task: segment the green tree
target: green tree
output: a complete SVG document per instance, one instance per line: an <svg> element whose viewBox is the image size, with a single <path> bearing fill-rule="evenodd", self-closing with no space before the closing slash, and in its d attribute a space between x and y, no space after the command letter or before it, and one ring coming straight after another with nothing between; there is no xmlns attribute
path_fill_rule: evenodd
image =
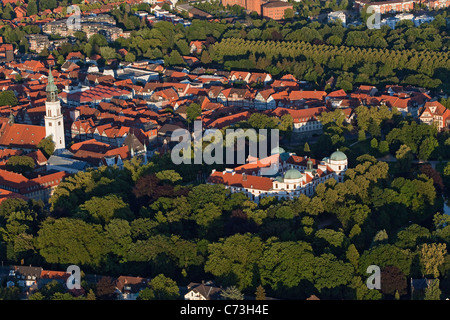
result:
<svg viewBox="0 0 450 320"><path fill-rule="evenodd" d="M223 280L222 283L230 285L236 283L241 291L242 290L253 285L255 268L256 264L260 257L262 252L263 244L259 237L248 234L237 234L221 240L208 246L208 259L204 265L205 272L209 272Z"/></svg>
<svg viewBox="0 0 450 320"><path fill-rule="evenodd" d="M256 289L255 295L255 299L258 300L266 300L266 295L264 287L261 285L259 285Z"/></svg>
<svg viewBox="0 0 450 320"><path fill-rule="evenodd" d="M424 161L428 160L433 151L439 146L439 144L436 138L432 137L428 137L424 139L420 145L418 155L419 159L424 160Z"/></svg>
<svg viewBox="0 0 450 320"><path fill-rule="evenodd" d="M176 282L170 278L166 277L162 274L160 274L154 278L148 283L148 287L142 290L139 294L138 299L141 300L176 300L180 298L180 294L178 286Z"/></svg>
<svg viewBox="0 0 450 320"><path fill-rule="evenodd" d="M360 255L354 244L350 244L350 245L347 250L346 255L347 258L350 263L354 266L355 270L358 270L358 267Z"/></svg>
<svg viewBox="0 0 450 320"><path fill-rule="evenodd" d="M412 155L411 148L404 144L402 144L396 153L396 157L399 165L399 168L404 172L408 171L411 167L413 157Z"/></svg>
<svg viewBox="0 0 450 320"><path fill-rule="evenodd" d="M373 149L377 149L378 147L378 140L375 138L374 137L371 141L371 148Z"/></svg>
<svg viewBox="0 0 450 320"><path fill-rule="evenodd" d="M135 62L136 58L136 57L133 53L129 52L125 55L125 61L128 62Z"/></svg>
<svg viewBox="0 0 450 320"><path fill-rule="evenodd" d="M116 218L128 220L132 220L134 216L127 203L124 202L121 197L112 194L101 197L94 197L79 206L80 210L77 215L81 217L86 218L91 221L96 223L107 224L111 219Z"/></svg>
<svg viewBox="0 0 450 320"><path fill-rule="evenodd" d="M304 294L301 289L306 289L301 286L298 291L297 289L301 283L313 282L314 278L313 275L315 264L315 259L311 245L305 242L300 241L296 242L292 241L287 241L283 242L270 240L266 244L262 256L258 262L258 268L262 285L270 287L283 297L290 298ZM307 295L301 298L307 298Z"/></svg>
<svg viewBox="0 0 450 320"><path fill-rule="evenodd" d="M117 58L117 54L115 50L115 49L105 46L100 48L100 54L103 59L107 60Z"/></svg>
<svg viewBox="0 0 450 320"><path fill-rule="evenodd" d="M366 140L366 134L364 130L359 130L358 133L358 141L362 141Z"/></svg>
<svg viewBox="0 0 450 320"><path fill-rule="evenodd" d="M389 153L389 145L387 141L383 140L379 142L378 147L378 151L383 155L385 155Z"/></svg>
<svg viewBox="0 0 450 320"><path fill-rule="evenodd" d="M99 265L105 254L105 241L102 232L101 226L97 225L90 225L85 222L78 219L64 218L56 219L48 218L42 225L37 237L36 246L42 256L48 263L71 264L75 264L95 266Z"/></svg>
<svg viewBox="0 0 450 320"><path fill-rule="evenodd" d="M413 257L411 251L402 249L390 244L380 244L368 250L366 250L362 253L360 258L359 269L361 274L365 274L368 266L372 265L376 265L382 268L389 266L395 266L402 271L405 276L409 276L411 269L411 264Z"/></svg>
<svg viewBox="0 0 450 320"><path fill-rule="evenodd" d="M6 3L6 4L3 9L2 18L6 20L11 20L15 18L15 13L10 3Z"/></svg>
<svg viewBox="0 0 450 320"><path fill-rule="evenodd" d="M207 65L211 63L212 61L212 60L208 51L206 50L202 50L201 56L200 60L202 64Z"/></svg>
<svg viewBox="0 0 450 320"><path fill-rule="evenodd" d="M329 253L327 253L315 258L315 262L316 268L314 268L314 284L316 289L320 291L324 289L332 289L337 287L341 285L348 285L351 281L354 274L352 265L339 260L333 255Z"/></svg>
<svg viewBox="0 0 450 320"><path fill-rule="evenodd" d="M23 174L31 172L34 169L35 165L33 158L26 156L13 156L7 160L6 164L6 168L9 170L19 173Z"/></svg>
<svg viewBox="0 0 450 320"><path fill-rule="evenodd" d="M440 287L440 280L438 279L434 279L429 286L425 289L425 293L424 300L441 300L441 295L442 293Z"/></svg>
<svg viewBox="0 0 450 320"><path fill-rule="evenodd" d="M397 239L395 245L399 247L404 248L414 249L418 245L427 240L431 237L431 233L428 229L417 224L413 224L403 229L397 233Z"/></svg>
<svg viewBox="0 0 450 320"><path fill-rule="evenodd" d="M174 65L184 65L185 63L183 59L180 54L176 51L174 50L168 55L164 57L164 61L165 65L171 66Z"/></svg>
<svg viewBox="0 0 450 320"><path fill-rule="evenodd" d="M27 16L37 15L36 14L38 13L37 4L35 0L31 0L28 2L27 11Z"/></svg>
<svg viewBox="0 0 450 320"><path fill-rule="evenodd" d="M37 146L43 153L46 158L48 158L54 153L55 149L55 144L51 136L48 136L40 141Z"/></svg>
<svg viewBox="0 0 450 320"><path fill-rule="evenodd" d="M284 15L284 19L289 20L289 19L293 19L295 15L293 9L288 8L288 9L285 10Z"/></svg>
<svg viewBox="0 0 450 320"><path fill-rule="evenodd" d="M447 253L447 248L445 243L436 243L426 244L426 243L421 245L418 249L419 249L421 263L423 267L423 273L426 275L433 275L436 279L439 275L439 266L443 264L445 260L445 257Z"/></svg>
<svg viewBox="0 0 450 320"><path fill-rule="evenodd" d="M186 110L186 119L189 124L193 123L201 114L202 110L200 105L196 103L191 103Z"/></svg>
<svg viewBox="0 0 450 320"><path fill-rule="evenodd" d="M0 106L15 106L18 104L18 100L13 90L5 90L0 93Z"/></svg>
<svg viewBox="0 0 450 320"><path fill-rule="evenodd" d="M229 287L228 287L221 292L221 295L222 299L227 300L244 300L244 296L242 292L236 287L235 286L231 286Z"/></svg>

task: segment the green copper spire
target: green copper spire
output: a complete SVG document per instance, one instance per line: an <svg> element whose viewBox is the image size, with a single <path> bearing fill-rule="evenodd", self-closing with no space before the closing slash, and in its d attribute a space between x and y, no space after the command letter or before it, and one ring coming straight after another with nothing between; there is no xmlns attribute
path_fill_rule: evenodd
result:
<svg viewBox="0 0 450 320"><path fill-rule="evenodd" d="M51 71L51 67L49 68L48 83L46 87L47 97L47 101L49 101L53 102L57 101L57 97L58 89L56 85L54 83L54 79Z"/></svg>

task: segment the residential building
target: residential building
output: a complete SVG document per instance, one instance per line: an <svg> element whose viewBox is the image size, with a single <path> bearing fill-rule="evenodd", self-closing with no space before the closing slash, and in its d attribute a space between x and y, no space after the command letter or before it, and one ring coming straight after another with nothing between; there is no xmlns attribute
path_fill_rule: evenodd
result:
<svg viewBox="0 0 450 320"><path fill-rule="evenodd" d="M279 107L273 110L272 114L280 118L285 114L290 114L293 119L293 132L311 136L314 134L318 134L322 133L322 129L323 127L320 121L319 116L324 112L330 111L324 107L319 107L304 109L292 109Z"/></svg>
<svg viewBox="0 0 450 320"><path fill-rule="evenodd" d="M257 12L259 16L260 14L261 16L261 6L263 2L262 0L222 0L222 5L226 6L225 7L229 5L230 6L236 5L240 6L244 8L250 12Z"/></svg>
<svg viewBox="0 0 450 320"><path fill-rule="evenodd" d="M328 23L332 23L337 21L340 20L343 26L346 27L346 15L344 11L334 11L336 12L331 12L327 15Z"/></svg>
<svg viewBox="0 0 450 320"><path fill-rule="evenodd" d="M388 13L404 12L408 12L414 9L414 4L420 2L416 0L393 0L379 1L373 2L369 0L355 0L353 5L355 9L360 11L366 6L371 6L375 12L383 14Z"/></svg>
<svg viewBox="0 0 450 320"><path fill-rule="evenodd" d="M17 149L25 151L32 151L36 150L38 145L40 141L46 137L45 127L35 125L19 124L12 122L3 122L0 126L0 148L6 148Z"/></svg>
<svg viewBox="0 0 450 320"><path fill-rule="evenodd" d="M139 277L123 276L119 276L114 283L116 290L117 295L119 300L135 300L139 297L139 292L148 286L149 279Z"/></svg>
<svg viewBox="0 0 450 320"><path fill-rule="evenodd" d="M42 269L41 267L23 266L15 265L11 266L9 275L7 283L7 287L13 286L17 283L18 286L25 289L37 289L37 285L41 275Z"/></svg>
<svg viewBox="0 0 450 320"><path fill-rule="evenodd" d="M262 17L269 18L275 20L283 20L285 17L285 12L288 8L289 9L293 10L293 4L289 3L290 2L276 1L268 1L261 6L262 8Z"/></svg>
<svg viewBox="0 0 450 320"><path fill-rule="evenodd" d="M46 48L49 48L50 44L50 42L48 38L49 37L45 35L35 34L32 34L28 35L24 35L27 40L29 45L29 49L38 53L39 53Z"/></svg>
<svg viewBox="0 0 450 320"><path fill-rule="evenodd" d="M53 193L55 189L59 184L67 175L65 172L57 172L39 176L33 179L29 179L22 175L11 171L0 169L0 188L2 188L14 192L35 200L40 200L47 202Z"/></svg>
<svg viewBox="0 0 450 320"><path fill-rule="evenodd" d="M446 129L450 129L450 109L445 108L442 104L436 101L426 102L424 106L419 110L419 120L424 123L431 125L435 125L438 130L442 131Z"/></svg>
<svg viewBox="0 0 450 320"><path fill-rule="evenodd" d="M214 286L214 283L210 281L206 282L202 280L202 283L194 283L192 282L188 284L187 288L188 292L184 296L184 300L198 300L202 301L207 300L217 300L221 298L220 294L221 294L223 288Z"/></svg>
<svg viewBox="0 0 450 320"><path fill-rule="evenodd" d="M10 62L14 60L14 49L12 44L0 44L0 62Z"/></svg>

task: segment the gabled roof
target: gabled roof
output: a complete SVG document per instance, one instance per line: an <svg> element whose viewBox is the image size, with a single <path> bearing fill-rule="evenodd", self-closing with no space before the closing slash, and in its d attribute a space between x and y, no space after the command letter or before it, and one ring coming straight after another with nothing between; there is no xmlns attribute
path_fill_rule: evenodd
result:
<svg viewBox="0 0 450 320"><path fill-rule="evenodd" d="M148 285L149 279L147 279L139 277L123 276L119 276L115 282L114 283L117 289L121 292L128 291L133 293L137 293Z"/></svg>
<svg viewBox="0 0 450 320"><path fill-rule="evenodd" d="M219 118L210 122L206 124L208 128L213 128L220 129L227 126L231 125L240 121L247 120L249 119L251 115L249 111L245 111L240 113L239 113Z"/></svg>
<svg viewBox="0 0 450 320"><path fill-rule="evenodd" d="M200 294L201 295L207 300L215 300L220 298L220 294L222 290L221 288L213 286L209 284L201 283L190 283L187 287L189 291L193 291Z"/></svg>
<svg viewBox="0 0 450 320"><path fill-rule="evenodd" d="M342 89L339 90L331 92L326 96L329 98L343 98L347 96L346 92Z"/></svg>
<svg viewBox="0 0 450 320"><path fill-rule="evenodd" d="M45 127L41 126L30 125L13 123L14 124L3 123L0 128L0 145L15 147L32 148L36 148L40 141L45 138L46 134L45 131Z"/></svg>
<svg viewBox="0 0 450 320"><path fill-rule="evenodd" d="M291 91L289 95L289 99L294 101L297 100L303 100L301 99L308 100L314 99L317 100L323 100L326 95L327 97L327 93L324 91Z"/></svg>
<svg viewBox="0 0 450 320"><path fill-rule="evenodd" d="M232 187L238 187L242 188L268 191L272 189L273 183L271 179L267 177L257 176L251 175L227 172L221 172L215 171L208 177L207 182L217 184L223 184Z"/></svg>
<svg viewBox="0 0 450 320"><path fill-rule="evenodd" d="M279 117L280 117L285 114L290 114L293 118L295 123L296 122L303 121L303 119L316 119L324 112L329 112L327 111L329 110L324 107L319 107L304 109L294 109L278 107L272 111L273 114Z"/></svg>

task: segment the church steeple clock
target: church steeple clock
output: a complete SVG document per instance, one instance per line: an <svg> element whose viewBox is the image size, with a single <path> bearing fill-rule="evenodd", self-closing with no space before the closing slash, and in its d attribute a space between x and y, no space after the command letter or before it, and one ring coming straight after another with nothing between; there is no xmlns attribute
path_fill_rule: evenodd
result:
<svg viewBox="0 0 450 320"><path fill-rule="evenodd" d="M61 112L61 107L60 102L58 96L58 89L54 82L54 78L49 68L48 83L46 87L46 91L47 97L45 105L46 105L45 126L46 132L46 136L52 136L52 139L55 144L55 153L57 154L65 149L65 137L63 116Z"/></svg>

